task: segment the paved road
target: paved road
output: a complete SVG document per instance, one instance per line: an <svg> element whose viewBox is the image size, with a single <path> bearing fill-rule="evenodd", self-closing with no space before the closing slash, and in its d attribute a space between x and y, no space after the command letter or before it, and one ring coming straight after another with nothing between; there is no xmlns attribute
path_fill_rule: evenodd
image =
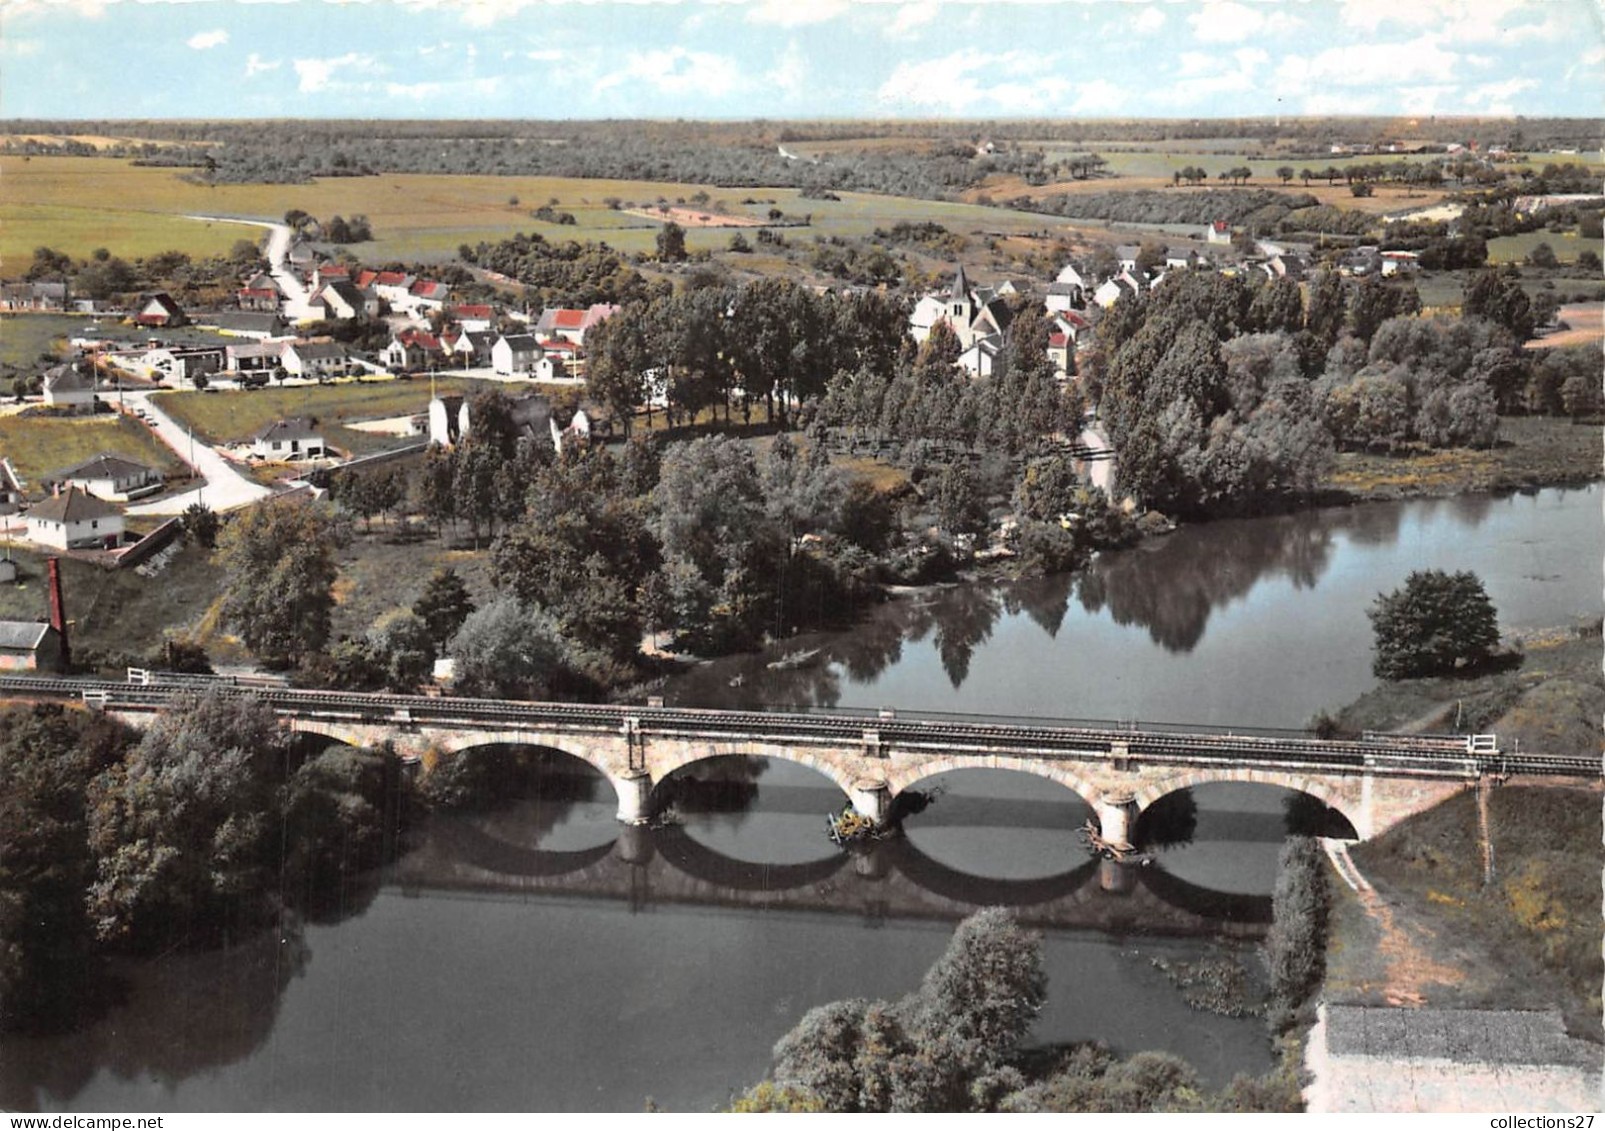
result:
<svg viewBox="0 0 1605 1131"><path fill-rule="evenodd" d="M1101 489L1113 500L1113 486L1115 463L1112 454L1109 459L1093 461L1088 464L1088 474L1093 484ZM1099 423L1087 423L1078 439L1078 443L1084 447L1097 451L1112 450L1112 446Z"/></svg>
<svg viewBox="0 0 1605 1131"><path fill-rule="evenodd" d="M127 514L179 515L195 501L202 501L213 510L220 512L251 504L271 495L271 490L247 477L212 447L191 438L190 433L158 407L160 399L143 390L123 392L129 405L144 411L150 427L157 437L204 477L206 483L201 487L147 503L128 506Z"/></svg>

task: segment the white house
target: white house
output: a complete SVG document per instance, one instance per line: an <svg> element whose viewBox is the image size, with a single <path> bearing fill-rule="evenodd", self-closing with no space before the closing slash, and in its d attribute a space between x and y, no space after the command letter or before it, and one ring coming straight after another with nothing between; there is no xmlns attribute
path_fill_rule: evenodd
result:
<svg viewBox="0 0 1605 1131"><path fill-rule="evenodd" d="M76 549L112 549L120 543L124 528L123 516L116 507L76 487L71 487L34 506L25 516L29 539L35 543L63 550Z"/></svg>
<svg viewBox="0 0 1605 1131"><path fill-rule="evenodd" d="M1231 225L1225 221L1213 221L1206 230L1205 237L1208 243L1222 245L1231 243L1232 235Z"/></svg>
<svg viewBox="0 0 1605 1131"><path fill-rule="evenodd" d="M158 470L110 453L102 453L87 461L43 477L45 483L63 487L77 488L102 500L127 501L157 492L163 485L163 474Z"/></svg>
<svg viewBox="0 0 1605 1131"><path fill-rule="evenodd" d="M306 378L322 379L345 374L347 367L347 355L344 345L332 342L293 342L286 346L281 356L281 363L288 375Z"/></svg>
<svg viewBox="0 0 1605 1131"><path fill-rule="evenodd" d="M96 382L92 371L86 372L75 364L65 364L48 369L44 375L43 388L45 404L53 406L75 406L93 404L96 399Z"/></svg>
<svg viewBox="0 0 1605 1131"><path fill-rule="evenodd" d="M277 421L258 432L254 439L253 451L259 458L286 461L320 458L328 453L325 442L315 420L309 417L298 416Z"/></svg>
<svg viewBox="0 0 1605 1131"><path fill-rule="evenodd" d="M532 334L502 334L491 348L491 360L496 374L509 375L532 372L541 352Z"/></svg>
<svg viewBox="0 0 1605 1131"><path fill-rule="evenodd" d="M976 340L960 354L956 362L974 377L990 377L996 366L998 357L1002 350L1001 336L994 336Z"/></svg>

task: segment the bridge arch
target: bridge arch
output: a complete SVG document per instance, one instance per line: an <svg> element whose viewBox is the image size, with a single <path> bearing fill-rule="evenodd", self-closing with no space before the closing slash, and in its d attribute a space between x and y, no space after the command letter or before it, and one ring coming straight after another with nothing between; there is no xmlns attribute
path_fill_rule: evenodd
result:
<svg viewBox="0 0 1605 1131"><path fill-rule="evenodd" d="M1262 785L1289 790L1313 797L1344 818L1355 830L1362 828L1355 799L1329 780L1320 776L1242 766L1200 766L1190 768L1175 775L1148 783L1133 792L1133 800L1139 816L1158 800L1179 790L1195 786L1223 783L1241 783Z"/></svg>
<svg viewBox="0 0 1605 1131"><path fill-rule="evenodd" d="M648 762L654 785L660 783L676 771L699 762L718 757L738 757L761 758L790 762L814 770L838 786L846 796L851 797L861 775L838 762L828 750L818 750L804 746L786 747L771 743L737 740L700 743L677 743L672 751L653 750Z"/></svg>
<svg viewBox="0 0 1605 1131"><path fill-rule="evenodd" d="M595 772L612 786L617 800L619 819L632 823L639 819L640 789L638 780L600 754L598 749L584 741L584 736L514 730L504 731L475 731L445 734L431 743L425 757L426 770L433 770L433 761L442 755L457 755L480 747L511 746L553 751L579 761Z"/></svg>
<svg viewBox="0 0 1605 1131"><path fill-rule="evenodd" d="M964 770L1000 770L1018 772L1049 780L1071 791L1090 808L1096 810L1103 799L1103 791L1089 779L1061 764L1037 759L998 755L969 755L955 754L937 756L887 773L887 782L893 796L918 785L921 781L939 774Z"/></svg>

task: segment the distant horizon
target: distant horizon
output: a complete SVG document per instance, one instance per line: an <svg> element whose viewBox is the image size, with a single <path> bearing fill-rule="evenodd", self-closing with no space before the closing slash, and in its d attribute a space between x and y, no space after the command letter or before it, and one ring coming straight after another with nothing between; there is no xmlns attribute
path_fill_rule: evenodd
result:
<svg viewBox="0 0 1605 1131"><path fill-rule="evenodd" d="M255 120L528 121L1062 121L1356 118L1594 118L1605 114L1605 11L1593 0L1091 0L948 3L941 0L291 0L10 0L0 49L0 110L8 121L250 121Z"/></svg>
<svg viewBox="0 0 1605 1131"><path fill-rule="evenodd" d="M146 116L128 117L101 115L68 118L19 116L0 116L0 124L32 123L70 125L104 123L150 123L203 124L219 122L361 122L366 121L451 123L497 122L541 124L635 122L662 124L710 122L725 124L861 124L892 123L935 126L979 124L988 122L1017 123L1089 124L1215 122L1352 122L1416 118L1431 122L1479 121L1492 122L1547 121L1587 122L1605 127L1605 115L1516 113L1510 114L1473 113L1416 115L1382 113L1354 114L1131 115L1102 117L991 114L972 117L899 116L895 115L733 116L716 115L527 117L512 115L489 115L476 117L372 114L355 117L312 115L279 115Z"/></svg>

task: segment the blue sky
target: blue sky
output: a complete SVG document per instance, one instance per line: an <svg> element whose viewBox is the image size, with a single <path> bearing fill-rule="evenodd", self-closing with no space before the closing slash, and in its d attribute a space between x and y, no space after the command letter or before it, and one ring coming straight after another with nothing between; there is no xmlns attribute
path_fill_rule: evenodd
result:
<svg viewBox="0 0 1605 1131"><path fill-rule="evenodd" d="M1605 116L1605 5L1596 0L999 0L961 4L883 0L0 0L0 113L8 118L261 117L720 117L1199 117L1286 114L1500 114Z"/></svg>

